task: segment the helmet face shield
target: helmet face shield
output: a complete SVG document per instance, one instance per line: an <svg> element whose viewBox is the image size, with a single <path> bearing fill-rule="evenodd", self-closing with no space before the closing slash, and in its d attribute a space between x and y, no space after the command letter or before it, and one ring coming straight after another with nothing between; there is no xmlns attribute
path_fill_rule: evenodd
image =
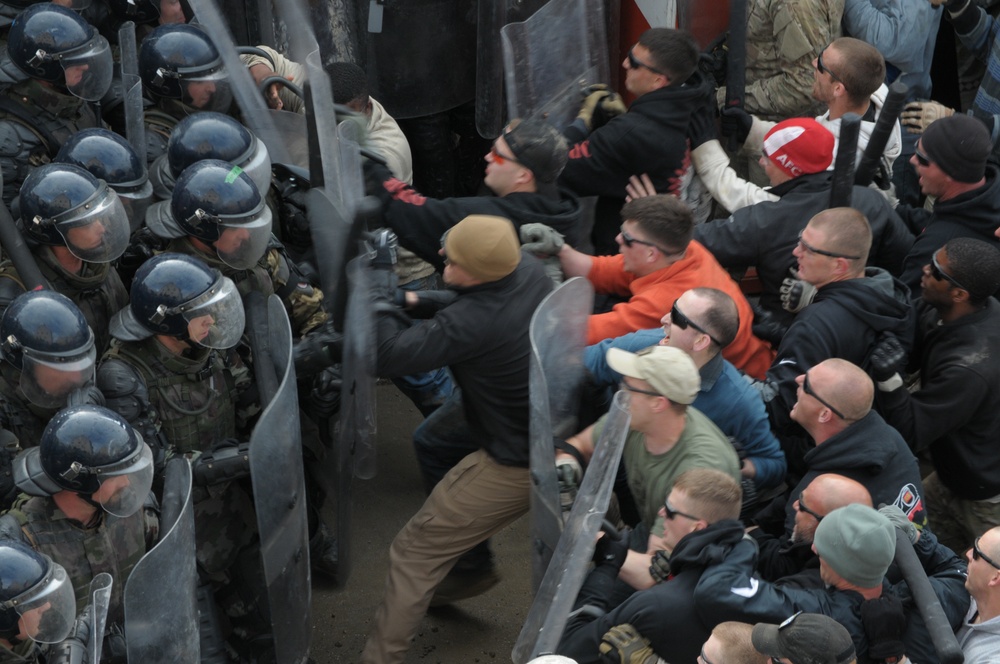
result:
<svg viewBox="0 0 1000 664"><path fill-rule="evenodd" d="M14 608L20 617L19 621L21 629L26 636L39 643L53 644L64 640L69 634L75 621L76 607L75 595L70 578L63 567L49 559L49 571L44 578L29 590L14 598L3 603L4 608Z"/></svg>
<svg viewBox="0 0 1000 664"><path fill-rule="evenodd" d="M92 381L94 377L96 361L96 353L92 334L90 342L79 354L72 356L60 357L39 353L27 348L23 349L22 367L19 385L22 391L31 402L44 408L59 408L65 406L68 395Z"/></svg>
<svg viewBox="0 0 1000 664"><path fill-rule="evenodd" d="M100 504L105 511L117 517L127 517L138 511L144 503L152 486L154 472L152 451L146 443L142 442L136 454L118 464L116 468L106 467L96 469L100 484L99 489L92 494L92 499ZM140 434L136 432L136 437L142 440Z"/></svg>
<svg viewBox="0 0 1000 664"><path fill-rule="evenodd" d="M250 269L264 256L271 236L272 224L271 210L263 204L257 211L248 217L241 218L238 223L225 217L219 217L219 238L212 243L219 257L228 265L237 269Z"/></svg>
<svg viewBox="0 0 1000 664"><path fill-rule="evenodd" d="M113 76L113 61L109 42L102 35L96 35L90 42L76 49L58 54L58 58L64 73L66 87L71 94L87 101L98 101L104 97L111 85Z"/></svg>
<svg viewBox="0 0 1000 664"><path fill-rule="evenodd" d="M266 195L270 187L272 174L270 157L266 147L263 142L255 138L253 151L249 158L239 165L243 170L253 181L262 196Z"/></svg>
<svg viewBox="0 0 1000 664"><path fill-rule="evenodd" d="M213 286L200 297L181 306L181 313L187 323L188 337L190 341L204 347L218 349L230 349L240 341L245 325L245 316L242 300L234 283L226 277L220 277Z"/></svg>
<svg viewBox="0 0 1000 664"><path fill-rule="evenodd" d="M153 202L153 186L148 180L136 189L127 191L116 191L127 216L129 225L130 233L133 233L143 225L148 207Z"/></svg>
<svg viewBox="0 0 1000 664"><path fill-rule="evenodd" d="M186 74L180 73L180 84L182 92L182 102L200 111L211 111L223 113L228 112L233 100L233 96L227 73L222 65L208 72Z"/></svg>
<svg viewBox="0 0 1000 664"><path fill-rule="evenodd" d="M49 220L34 218L33 223L54 223L66 246L74 256L88 262L105 263L116 259L123 254L128 245L130 233L129 219L125 208L115 192L101 181L101 185L96 193L86 203Z"/></svg>

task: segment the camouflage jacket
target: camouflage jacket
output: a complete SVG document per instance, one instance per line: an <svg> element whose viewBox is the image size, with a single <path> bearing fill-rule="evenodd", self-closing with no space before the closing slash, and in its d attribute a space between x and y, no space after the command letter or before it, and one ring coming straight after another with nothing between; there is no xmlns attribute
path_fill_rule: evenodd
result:
<svg viewBox="0 0 1000 664"><path fill-rule="evenodd" d="M812 60L832 41L841 35L841 23L845 0L754 0L748 3L747 14L745 111L764 119L776 121L795 116L816 116L825 110L811 95L813 80ZM724 102L726 92L724 88L718 91L720 103Z"/></svg>
<svg viewBox="0 0 1000 664"><path fill-rule="evenodd" d="M237 436L237 396L249 383L248 371L234 352L222 352L206 349L195 351L189 357L174 355L153 337L137 342L113 341L98 370L97 383L108 398L108 406L130 421L147 414L150 407L172 452L184 454L212 449L219 441ZM122 412L115 399L104 390L105 376L110 375L116 362L125 365L126 370L138 375L147 392L148 408Z"/></svg>
<svg viewBox="0 0 1000 664"><path fill-rule="evenodd" d="M9 536L17 535L36 550L49 556L65 568L73 584L77 603L77 614L89 604L89 585L94 576L102 572L110 573L114 581L108 615L108 624L123 624L123 593L126 579L135 565L158 535L158 518L143 509L128 517L120 518L101 512L97 526L86 528L62 512L51 497L30 497L23 494L0 520L0 532Z"/></svg>

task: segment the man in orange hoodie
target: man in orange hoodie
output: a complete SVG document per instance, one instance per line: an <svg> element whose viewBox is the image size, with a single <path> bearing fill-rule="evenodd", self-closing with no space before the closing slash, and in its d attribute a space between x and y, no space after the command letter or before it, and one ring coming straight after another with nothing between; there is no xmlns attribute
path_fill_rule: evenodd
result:
<svg viewBox="0 0 1000 664"><path fill-rule="evenodd" d="M591 315L588 327L588 345L638 330L658 327L662 316L685 291L697 287L716 288L728 294L736 301L739 313L739 330L735 340L723 352L724 357L745 373L756 377L763 376L773 358L771 346L752 334L753 312L740 287L703 246L693 239L693 221L689 208L674 196L658 195L629 201L621 210L623 223L616 239L620 253L615 256L589 256L564 244L557 254L566 277L584 276L593 284L596 291L629 299L615 305L609 312Z"/></svg>

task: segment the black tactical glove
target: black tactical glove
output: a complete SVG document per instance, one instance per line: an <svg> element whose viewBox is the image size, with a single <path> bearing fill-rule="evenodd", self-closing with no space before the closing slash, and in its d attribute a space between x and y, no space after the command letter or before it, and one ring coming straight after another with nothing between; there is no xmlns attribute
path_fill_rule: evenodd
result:
<svg viewBox="0 0 1000 664"><path fill-rule="evenodd" d="M898 338L891 335L887 335L880 338L873 350L870 357L873 377L879 382L887 381L900 372L906 363L906 352Z"/></svg>
<svg viewBox="0 0 1000 664"><path fill-rule="evenodd" d="M627 529L614 534L606 532L597 541L592 559L597 566L606 566L611 567L616 571L620 569L625 560L629 550L628 543Z"/></svg>
<svg viewBox="0 0 1000 664"><path fill-rule="evenodd" d="M752 326L752 331L755 336L771 343L773 347L777 348L789 327L781 321L770 311L752 304L754 319Z"/></svg>
<svg viewBox="0 0 1000 664"><path fill-rule="evenodd" d="M343 335L333 328L332 323L327 324L315 330L295 343L293 355L297 378L306 377L318 373L331 366L340 362L343 354Z"/></svg>
<svg viewBox="0 0 1000 664"><path fill-rule="evenodd" d="M626 108L619 95L609 90L608 86L603 84L594 84L584 91L585 97L577 117L582 121L588 131L596 130L605 124L611 119L626 112Z"/></svg>
<svg viewBox="0 0 1000 664"><path fill-rule="evenodd" d="M602 657L602 662L609 664L655 664L658 660L651 647L649 640L641 636L631 624L623 624L613 627L605 633L599 647Z"/></svg>
<svg viewBox="0 0 1000 664"><path fill-rule="evenodd" d="M241 442L233 438L228 438L217 444L211 451L200 454L192 463L193 482L199 486L210 486L224 482L249 476L250 472L249 461L250 442Z"/></svg>
<svg viewBox="0 0 1000 664"><path fill-rule="evenodd" d="M336 416L340 409L342 380L341 366L337 364L324 370L315 377L306 404L306 410L317 422Z"/></svg>
<svg viewBox="0 0 1000 664"><path fill-rule="evenodd" d="M721 132L723 137L735 136L741 145L745 142L751 130L753 117L742 108L737 106L724 107L721 111Z"/></svg>
<svg viewBox="0 0 1000 664"><path fill-rule="evenodd" d="M691 116L689 127L689 135L692 149L700 146L707 142L718 138L716 130L715 119L717 114L717 110L713 93L706 101L695 109Z"/></svg>
<svg viewBox="0 0 1000 664"><path fill-rule="evenodd" d="M649 569L650 575L656 583L662 583L669 579L672 572L669 557L669 553L662 550L654 552Z"/></svg>
<svg viewBox="0 0 1000 664"><path fill-rule="evenodd" d="M795 270L791 270L792 276L784 279L779 289L782 306L785 310L793 313L797 313L812 303L817 293L817 289L811 284L798 278L798 274Z"/></svg>

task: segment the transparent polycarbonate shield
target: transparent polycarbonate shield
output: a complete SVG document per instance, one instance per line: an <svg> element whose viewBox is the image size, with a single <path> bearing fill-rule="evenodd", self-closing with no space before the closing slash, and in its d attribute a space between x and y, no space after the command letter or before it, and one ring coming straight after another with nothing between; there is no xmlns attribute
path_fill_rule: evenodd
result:
<svg viewBox="0 0 1000 664"><path fill-rule="evenodd" d="M512 652L512 661L516 664L524 664L536 656L554 651L561 637L574 602L585 578L594 549L597 534L607 511L617 470L630 422L627 393L619 391L615 396L591 460L563 532Z"/></svg>
<svg viewBox="0 0 1000 664"><path fill-rule="evenodd" d="M574 119L590 85L608 82L610 77L602 0L551 0L526 21L508 24L501 29L508 118L541 118L562 131Z"/></svg>
<svg viewBox="0 0 1000 664"><path fill-rule="evenodd" d="M112 591L113 579L109 573L103 572L96 575L91 581L89 594L91 610L90 619L90 639L87 645L87 659L90 664L99 664L102 652L103 638Z"/></svg>
<svg viewBox="0 0 1000 664"><path fill-rule="evenodd" d="M589 281L582 277L575 277L563 283L540 303L532 318L529 329L532 351L530 366L530 459L532 484L531 507L532 557L532 586L538 588L562 532L563 517L554 461L553 437L566 438L576 433L576 416L585 371L582 360L585 346L588 319L593 307L594 290Z"/></svg>
<svg viewBox="0 0 1000 664"><path fill-rule="evenodd" d="M273 381L257 381L277 388L265 407L252 433L250 443L250 468L271 627L277 661L295 664L307 661L312 627L310 617L311 595L306 499L298 408L298 398L292 353L292 334L286 311L279 298L272 294L266 301L267 338L266 350L255 348L255 363L268 363L261 370L273 373ZM262 385L262 394L271 390Z"/></svg>
<svg viewBox="0 0 1000 664"><path fill-rule="evenodd" d="M118 33L122 74L122 84L124 92L124 103L126 127L126 137L139 159L139 163L145 167L147 160L147 146L145 138L145 129L141 78L138 72L138 60L135 30L135 24L129 20L121 26Z"/></svg>
<svg viewBox="0 0 1000 664"><path fill-rule="evenodd" d="M198 613L195 591L198 583L195 550L195 531L193 505L191 496L192 478L190 463L185 457L175 457L167 462L161 506L161 534L159 542L140 559L130 574L125 587L125 631L129 661L151 664L175 664L179 662L196 662L200 660Z"/></svg>

